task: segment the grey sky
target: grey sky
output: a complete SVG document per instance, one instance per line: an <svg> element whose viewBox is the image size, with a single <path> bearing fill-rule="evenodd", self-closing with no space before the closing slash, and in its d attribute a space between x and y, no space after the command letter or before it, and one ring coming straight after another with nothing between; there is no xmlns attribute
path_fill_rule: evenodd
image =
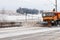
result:
<svg viewBox="0 0 60 40"><path fill-rule="evenodd" d="M4 8L10 10L14 10L20 7L27 8L35 9L34 8L36 9L43 10L50 10L54 8L54 6L53 5L55 0L0 0L0 9ZM59 3L60 5L60 0L58 0L58 8L60 8Z"/></svg>

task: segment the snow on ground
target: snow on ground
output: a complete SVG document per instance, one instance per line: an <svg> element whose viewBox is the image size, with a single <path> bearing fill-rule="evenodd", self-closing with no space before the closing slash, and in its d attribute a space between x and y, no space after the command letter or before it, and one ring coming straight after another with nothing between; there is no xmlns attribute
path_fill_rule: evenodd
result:
<svg viewBox="0 0 60 40"><path fill-rule="evenodd" d="M15 29L17 30L11 29L14 31L8 31L4 30L4 32L1 32L0 30L0 35L1 37L0 38L12 37L15 36L27 34L32 34L36 33L43 32L51 31L60 30L60 28L39 28L35 29L37 28L33 29L31 26L31 30L29 27L28 29L26 28L22 30L20 29ZM9 30L8 28L7 30Z"/></svg>
<svg viewBox="0 0 60 40"><path fill-rule="evenodd" d="M41 14L33 14L35 15L28 14L27 16L25 15L16 15L18 16L14 15L10 15L4 14L0 14L0 21L22 21L23 19L23 21L27 19L28 20L38 20L42 21L42 19Z"/></svg>

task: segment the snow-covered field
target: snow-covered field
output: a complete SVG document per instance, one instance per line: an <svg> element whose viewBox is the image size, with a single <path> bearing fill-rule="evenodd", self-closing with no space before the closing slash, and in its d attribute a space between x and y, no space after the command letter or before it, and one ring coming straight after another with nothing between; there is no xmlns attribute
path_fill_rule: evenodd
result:
<svg viewBox="0 0 60 40"><path fill-rule="evenodd" d="M18 21L19 23L19 21L30 20L37 20L42 21L42 19L41 14L37 14L36 16L36 14L34 15L28 14L27 16L25 15L10 15L4 14L0 14L0 21L16 21L14 22Z"/></svg>

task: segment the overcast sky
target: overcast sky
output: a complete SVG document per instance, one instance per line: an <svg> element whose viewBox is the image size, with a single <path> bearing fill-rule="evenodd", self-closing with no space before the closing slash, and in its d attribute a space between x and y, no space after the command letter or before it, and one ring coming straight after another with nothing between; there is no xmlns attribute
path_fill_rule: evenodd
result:
<svg viewBox="0 0 60 40"><path fill-rule="evenodd" d="M4 9L3 8L7 10L7 9L10 10L15 10L19 8L19 7L26 8L36 9L43 10L50 10L54 8L54 5L52 5L56 3L53 3L56 1L54 0L0 0L0 9ZM58 8L60 8L60 4L59 6L60 3L60 0L58 0Z"/></svg>

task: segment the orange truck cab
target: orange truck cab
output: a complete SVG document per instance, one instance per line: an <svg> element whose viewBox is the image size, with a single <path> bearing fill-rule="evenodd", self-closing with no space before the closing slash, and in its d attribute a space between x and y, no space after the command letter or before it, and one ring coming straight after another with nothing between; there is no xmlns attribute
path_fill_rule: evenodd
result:
<svg viewBox="0 0 60 40"><path fill-rule="evenodd" d="M60 24L60 12L43 12L42 14L43 20L42 24L50 26L56 25Z"/></svg>

